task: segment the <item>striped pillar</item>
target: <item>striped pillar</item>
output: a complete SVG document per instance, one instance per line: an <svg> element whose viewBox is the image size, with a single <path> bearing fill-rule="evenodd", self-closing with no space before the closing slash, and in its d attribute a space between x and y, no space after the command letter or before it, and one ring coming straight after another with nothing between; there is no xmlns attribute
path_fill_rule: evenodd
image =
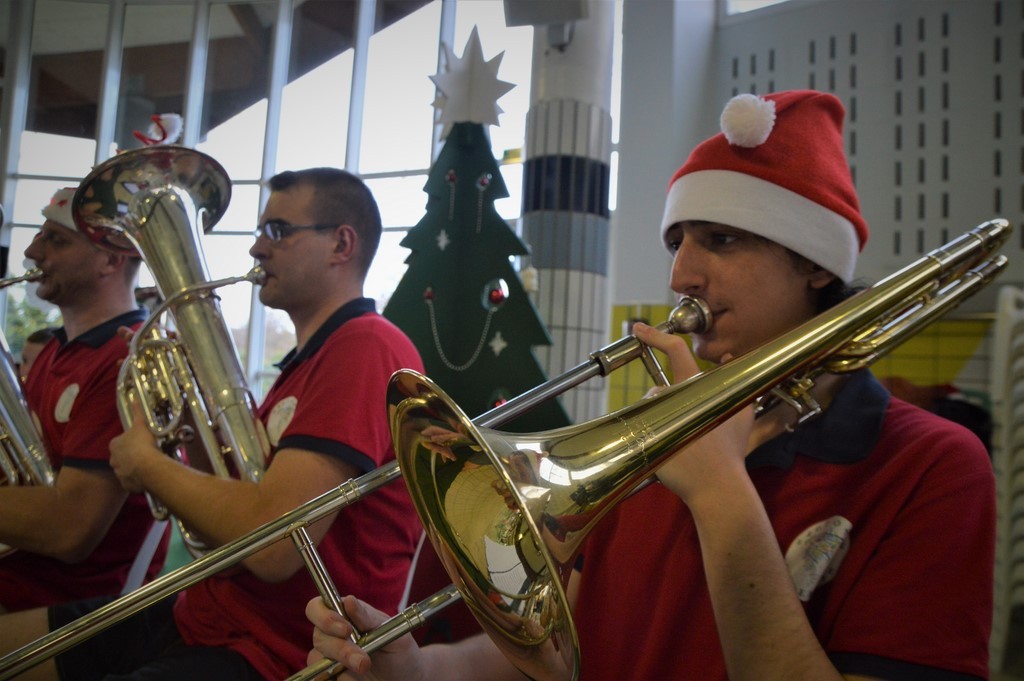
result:
<svg viewBox="0 0 1024 681"><path fill-rule="evenodd" d="M523 191L522 236L532 251L525 263L537 269L538 284L534 303L552 338L552 346L535 348L536 356L551 378L582 362L592 352L608 343L609 185L612 129L610 112L614 12L614 3L590 0L588 17L574 22L567 46L551 46L551 33L539 26L535 31L531 107L527 117ZM606 413L605 382L598 378L562 396L563 406L575 423Z"/></svg>

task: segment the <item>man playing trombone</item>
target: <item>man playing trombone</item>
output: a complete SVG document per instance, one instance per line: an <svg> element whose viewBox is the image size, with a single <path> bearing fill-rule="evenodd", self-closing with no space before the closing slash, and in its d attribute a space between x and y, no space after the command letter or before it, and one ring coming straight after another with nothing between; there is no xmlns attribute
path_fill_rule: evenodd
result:
<svg viewBox="0 0 1024 681"><path fill-rule="evenodd" d="M124 487L132 491L145 490L212 547L221 546L394 457L383 397L389 376L399 368L423 366L409 338L375 312L373 300L363 297L363 284L382 232L378 206L366 185L353 174L328 167L280 173L268 182L271 192L250 251L267 274L259 295L263 304L286 311L295 326L296 346L278 365L281 372L257 412L272 445L270 461L258 482L219 477L194 470L162 454L137 413L132 428L111 444L111 462ZM281 679L303 665L311 629L303 614L304 605L317 591L294 544L282 541L243 560L243 568L217 574L143 611L28 672L41 678L90 679L116 673L125 679ZM399 604L420 530L407 492L400 486L394 485L310 526L309 533L329 574L344 591L367 592L378 607L393 611ZM48 623L55 629L96 608L98 603L53 610ZM38 617L25 641L33 640L47 632L46 617Z"/></svg>
<svg viewBox="0 0 1024 681"><path fill-rule="evenodd" d="M127 353L127 344L116 334L119 327L137 327L145 318L145 311L136 306L133 290L141 262L137 257L100 250L74 227L70 205L74 189L59 189L42 212L46 220L24 254L41 270L37 296L59 307L64 324L42 350L26 376L25 397L57 475L54 485L0 486L0 541L17 550L0 560L0 609L11 612L121 592L153 522L144 495L127 493L121 486L109 465L109 441L123 431L116 404L116 383L119 365ZM162 567L168 540L165 532L155 554L142 555L149 578Z"/></svg>
<svg viewBox="0 0 1024 681"><path fill-rule="evenodd" d="M992 469L984 446L967 429L891 397L866 369L845 376L824 373L809 391L824 412L801 422L785 403L756 416L750 406L674 454L657 472L660 482L614 507L589 534L569 580L567 594L579 634L582 679L701 679L987 679L995 532L995 494ZM713 316L711 328L693 335L693 353L682 340L639 323L633 331L641 341L667 353L676 381L698 373L694 356L720 365L734 360L819 314L842 298L868 234L843 151L843 107L835 96L808 91L734 97L722 114L722 132L697 147L671 181L660 237L674 257L670 286L676 293L705 299ZM409 635L370 657L347 639L352 630L343 618L314 598L306 609L316 628L311 663L326 655L370 679L523 679L522 673L483 635L454 644L417 647ZM344 598L344 609L360 632L371 631L384 617L353 596ZM531 678L560 678L554 668L528 667Z"/></svg>

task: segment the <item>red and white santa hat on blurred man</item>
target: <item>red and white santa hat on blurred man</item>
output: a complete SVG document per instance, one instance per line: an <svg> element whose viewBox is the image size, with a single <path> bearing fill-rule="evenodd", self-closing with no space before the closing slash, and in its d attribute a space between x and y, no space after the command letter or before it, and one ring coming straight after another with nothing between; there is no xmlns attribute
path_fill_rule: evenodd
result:
<svg viewBox="0 0 1024 681"><path fill-rule="evenodd" d="M684 220L710 221L746 230L785 246L848 282L853 278L857 257L867 240L869 231L861 213L843 145L844 106L834 95L802 89L758 96L749 94L738 95L728 102L720 118L722 132L697 146L671 180L661 229L663 235L670 226Z"/></svg>
<svg viewBox="0 0 1024 681"><path fill-rule="evenodd" d="M57 190L46 207L41 210L42 214L46 219L57 223L71 230L77 231L73 218L71 208L72 201L76 192L76 187L65 187Z"/></svg>

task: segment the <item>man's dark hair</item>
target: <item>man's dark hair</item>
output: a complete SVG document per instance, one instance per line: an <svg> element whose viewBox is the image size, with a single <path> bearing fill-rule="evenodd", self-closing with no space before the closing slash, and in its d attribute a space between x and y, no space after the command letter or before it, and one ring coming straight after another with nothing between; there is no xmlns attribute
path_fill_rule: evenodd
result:
<svg viewBox="0 0 1024 681"><path fill-rule="evenodd" d="M825 311L869 287L866 283L858 282L847 284L837 278L818 291L817 306L817 312L820 313Z"/></svg>
<svg viewBox="0 0 1024 681"><path fill-rule="evenodd" d="M847 283L836 277L815 293L815 312L819 314L827 310L841 302L867 288L867 284L860 282ZM790 249L780 245L790 257L797 270L802 272L821 268L814 262Z"/></svg>
<svg viewBox="0 0 1024 681"><path fill-rule="evenodd" d="M378 248L382 231L382 222L377 204L370 190L360 178L345 170L327 167L319 167L293 171L285 171L270 178L268 185L272 191L284 191L297 186L311 186L314 190L312 204L309 208L313 221L319 224L351 225L357 233L360 246L356 261L363 276L367 272Z"/></svg>

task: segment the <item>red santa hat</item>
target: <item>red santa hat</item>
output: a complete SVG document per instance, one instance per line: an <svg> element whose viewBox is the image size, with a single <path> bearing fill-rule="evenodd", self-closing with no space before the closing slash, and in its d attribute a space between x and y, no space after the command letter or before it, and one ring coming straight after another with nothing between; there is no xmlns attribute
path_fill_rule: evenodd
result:
<svg viewBox="0 0 1024 681"><path fill-rule="evenodd" d="M853 277L857 256L868 239L868 229L862 215L844 151L842 128L845 111L841 102L832 94L803 90L757 96L749 94L738 95L728 102L719 120L723 132L697 146L670 182L662 225L662 235L674 223L686 220L698 220L730 225L762 236L795 251L849 283Z"/></svg>
<svg viewBox="0 0 1024 681"><path fill-rule="evenodd" d="M71 209L72 200L76 191L76 187L65 187L57 190L51 199L48 205L43 208L41 212L46 219L57 223L71 230L78 231L74 222Z"/></svg>

